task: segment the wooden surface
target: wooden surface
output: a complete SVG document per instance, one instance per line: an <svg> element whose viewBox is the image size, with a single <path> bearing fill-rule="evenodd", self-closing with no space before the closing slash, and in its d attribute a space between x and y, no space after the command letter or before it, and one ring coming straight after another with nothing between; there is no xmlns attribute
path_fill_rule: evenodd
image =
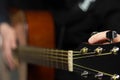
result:
<svg viewBox="0 0 120 80"><path fill-rule="evenodd" d="M55 42L54 39L55 41L54 36L54 24L52 16L50 12L46 11L27 11L25 12L26 18L26 19L28 26L28 45L40 47L47 48L52 48L56 47L54 45ZM28 69L28 80L54 80L54 69L49 68L36 65L29 64Z"/></svg>

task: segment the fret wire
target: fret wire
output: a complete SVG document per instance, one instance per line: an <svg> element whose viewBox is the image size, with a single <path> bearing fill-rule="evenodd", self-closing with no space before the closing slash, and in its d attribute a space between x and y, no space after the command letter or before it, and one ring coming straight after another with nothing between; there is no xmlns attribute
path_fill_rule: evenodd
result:
<svg viewBox="0 0 120 80"><path fill-rule="evenodd" d="M38 53L39 55L39 53L44 54L45 54L46 50L42 49L42 51L29 51L29 52L33 52L37 54ZM54 54L55 52L56 51L53 52L49 50L49 51L46 52L49 54L53 55L57 55L55 54ZM64 56L67 56L67 53L60 54L57 52L58 53L56 54L62 56L60 55ZM28 52L27 50L22 50L22 52ZM43 50L44 50L44 51L43 52ZM52 53L51 54L51 52L52 52Z"/></svg>
<svg viewBox="0 0 120 80"><path fill-rule="evenodd" d="M43 58L44 60L41 61L41 59L40 58L35 58L35 59L31 57L31 55L27 56L27 58L26 57L24 58L25 55L23 57L24 59L26 60L26 59L29 59L28 62L30 61L30 62L33 62L33 63L38 61L38 63L42 64L42 65L46 65L52 67L51 65L46 64L46 62L50 62L51 63L52 62L62 63L66 65L68 65L68 61L60 61L60 60L49 60L48 58L47 59ZM56 65L55 66L56 68L67 69L59 66L56 67ZM44 64L43 62L45 62ZM41 62L42 62L42 63ZM54 65L53 65L54 66Z"/></svg>
<svg viewBox="0 0 120 80"><path fill-rule="evenodd" d="M54 61L58 62L62 59L59 59L59 61L55 59L58 59L56 58L50 58L43 55L39 55L41 56L36 56L36 58L42 57L41 58L41 63L44 64L46 63L42 61L46 60L45 59L49 60L47 62L49 61L49 63L52 63L52 61ZM34 57L36 55L29 55L29 57ZM66 59L63 61L68 62L68 60ZM53 64L50 65L54 66ZM49 65L51 64L47 64ZM24 55L25 55L25 54L24 53Z"/></svg>
<svg viewBox="0 0 120 80"><path fill-rule="evenodd" d="M44 53L45 53L46 57L47 60L51 60L49 59L48 55L46 55L49 51L47 48ZM45 61L46 65L50 66L51 64L52 66L52 62L50 61L49 62L47 61Z"/></svg>
<svg viewBox="0 0 120 80"><path fill-rule="evenodd" d="M22 51L22 52L19 53L24 53L25 56L25 54L30 56L33 57L33 56L37 57L41 57L44 58L42 57L47 58L49 57L49 59L57 59L62 60L60 59L64 60L67 60L68 59L67 56L62 57L64 56L57 56L57 57L52 55L46 56L46 54L42 53L44 54L40 54L36 56L35 54L30 54ZM47 53L46 51L45 53Z"/></svg>
<svg viewBox="0 0 120 80"><path fill-rule="evenodd" d="M62 52L59 52L55 51L57 52L53 51L55 52L49 53L47 54L58 55L56 56L62 55L63 56L68 56L66 54L68 53L58 54ZM57 54L54 54L55 53ZM63 54L64 54L65 55L63 55Z"/></svg>
<svg viewBox="0 0 120 80"><path fill-rule="evenodd" d="M55 59L51 58L54 57L50 54L49 55L50 51L49 49L47 53L45 54L49 56L47 56L50 63L49 62L49 66L51 66L51 67L55 65L55 64L51 61ZM45 58L47 57L45 56L44 54ZM55 55L54 54L54 56L55 56ZM51 57L51 56L52 56L53 57Z"/></svg>
<svg viewBox="0 0 120 80"><path fill-rule="evenodd" d="M59 59L62 60L60 59L67 60L68 59L67 56L61 56L55 55L57 56L53 55L55 56L48 54L50 55L46 54L42 54L42 57L51 58L55 59ZM41 54L37 55L40 56L41 56ZM49 56L46 56L47 55Z"/></svg>
<svg viewBox="0 0 120 80"><path fill-rule="evenodd" d="M41 61L40 61L42 65L43 63L45 66L43 58L43 54L42 54L38 57L41 57ZM36 60L38 56L36 56L33 54L32 55L30 53L29 56L31 55L32 56L30 57L34 57L34 55L36 59L34 60ZM41 50L44 51L44 49Z"/></svg>
<svg viewBox="0 0 120 80"><path fill-rule="evenodd" d="M48 49L48 51L57 52L63 52L67 53L68 51L67 50L63 50L53 49L46 48L42 48L30 47L20 46L16 49L23 50L28 50L35 51L39 51L44 49L44 50Z"/></svg>
<svg viewBox="0 0 120 80"><path fill-rule="evenodd" d="M64 69L67 67L63 67L61 66L65 63L61 63L57 62L58 61L64 62L65 60L69 60L64 57L67 57L67 56L64 51L62 52L57 53L59 52L56 50L55 55L56 59L57 59L56 64L59 69L60 66L63 70ZM59 57L60 57L62 58L57 58ZM59 54L59 55L58 56L58 54ZM64 61L63 59L64 58Z"/></svg>
<svg viewBox="0 0 120 80"><path fill-rule="evenodd" d="M50 49L40 48L36 49L35 47L35 49L30 47L28 48L24 47L26 48L23 47L18 49L20 50L18 51L21 51L25 53L27 53L29 51L30 52L37 53L37 54L41 53L41 54L37 56L40 57L41 57L41 63L45 63L44 61L44 58L47 58L49 60L53 60L51 62L54 60L55 61L62 60L63 61L68 59L67 57L66 59L68 52L69 51L61 50L56 50ZM53 63L49 64L51 63L46 63L47 65L53 65ZM57 58L56 56L56 59L54 53L56 53ZM34 55L35 54L32 55L33 57ZM32 54L28 54L30 55ZM49 55L50 57L48 57ZM52 53L51 54L51 52L52 52ZM52 56L50 56L50 55L51 55ZM57 59L59 60L56 60ZM68 61L67 60L67 62L68 62ZM66 67L66 66L65 65L65 67ZM67 66L67 68L68 68L68 67Z"/></svg>
<svg viewBox="0 0 120 80"><path fill-rule="evenodd" d="M55 61L67 63L69 61L65 60L64 61L58 60L52 60L50 61ZM33 59L40 59L43 58L45 60L49 60L47 57L46 59L41 56L41 58L40 57L36 57ZM33 56L29 55L27 55L27 59L28 58L31 58L31 60ZM26 56L26 55L21 56L23 57Z"/></svg>
<svg viewBox="0 0 120 80"><path fill-rule="evenodd" d="M39 51L43 50L43 49L54 52L63 52L67 53L69 51L67 50L63 50L55 49L45 48L41 48L31 47L21 46L20 46L16 49L22 50L26 50L37 51L35 52ZM73 53L80 53L80 51L73 51Z"/></svg>
<svg viewBox="0 0 120 80"><path fill-rule="evenodd" d="M103 54L91 55L79 57L73 58L74 59L79 59L92 57L101 56L110 55L112 53L105 53Z"/></svg>
<svg viewBox="0 0 120 80"><path fill-rule="evenodd" d="M61 67L64 68L63 64L61 64ZM63 52L61 52L62 56L63 56ZM62 59L61 61L63 61L63 57Z"/></svg>
<svg viewBox="0 0 120 80"><path fill-rule="evenodd" d="M46 52L46 50L42 52L34 52L32 53L38 54L40 55L38 56L43 55L44 56L49 55L47 56L51 55L51 57L53 57L57 55L58 57L56 58L66 57L67 57L67 54L62 53L64 54L55 53L57 54ZM26 50L22 51L22 53L28 53L28 51L24 51ZM32 55L32 54L28 54L31 55ZM67 58L63 58L65 59ZM33 55L34 55L35 54L33 54Z"/></svg>
<svg viewBox="0 0 120 80"><path fill-rule="evenodd" d="M45 63L43 62L43 59L49 58L49 60L56 60L57 61L57 60L61 60L61 59L65 61L67 61L68 60L68 58L62 58L58 56L57 57L53 57L53 56L47 56L45 54L42 54L42 55L41 54L40 55L37 55L37 56L33 54L29 54L29 56L31 56L31 57L36 57L37 58L37 57L40 58L41 57L41 60L42 62ZM56 59L58 59L56 60ZM25 54L24 54L25 55Z"/></svg>
<svg viewBox="0 0 120 80"><path fill-rule="evenodd" d="M57 63L58 59L56 58L57 60L55 62L56 68L60 67L58 65L58 61ZM55 50L55 56L57 57L57 50Z"/></svg>

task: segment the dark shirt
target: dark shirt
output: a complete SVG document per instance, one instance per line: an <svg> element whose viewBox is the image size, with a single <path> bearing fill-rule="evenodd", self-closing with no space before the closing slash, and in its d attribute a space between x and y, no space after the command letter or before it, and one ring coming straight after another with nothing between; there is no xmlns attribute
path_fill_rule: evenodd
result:
<svg viewBox="0 0 120 80"><path fill-rule="evenodd" d="M78 3L80 2L74 2L74 0L68 0L68 4L73 6L69 6L69 9L65 10L62 10L58 12L55 12L55 19L57 27L56 28L58 39L57 37L58 48L67 49L74 49L76 48L84 42L87 42L88 38L89 38L91 33L94 31L98 31L112 30L116 30L119 34L120 32L120 5L119 7L120 1L118 0L97 0L90 5L87 11L83 11L82 9L78 7ZM94 80L93 78L91 79L86 79L84 78L82 79L79 74L72 72L65 71L59 70L57 70L56 73L56 80ZM119 65L119 58L117 57L109 57L108 55L108 57L104 59L102 57L101 63L105 61L105 63L112 64L113 64L112 67L116 66L115 72L119 71L120 63ZM95 59L93 60L94 64L97 64L97 59ZM109 70L111 70L108 66L107 68ZM82 63L84 63L85 65L84 59ZM112 68L112 72L113 70L114 72L114 68ZM111 61L109 60L113 60L113 62ZM79 1L82 2L82 0ZM104 79L107 80L109 79ZM63 33L64 31L64 35ZM118 63L116 63L117 61ZM119 72L118 74L120 74Z"/></svg>
<svg viewBox="0 0 120 80"><path fill-rule="evenodd" d="M57 44L58 48L67 49L74 49L78 47L82 42L87 42L87 41L90 36L91 32L96 31L112 30L116 30L119 34L120 32L120 27L119 29L120 21L120 0L97 0L90 5L87 11L83 11L82 9L78 7L79 2L83 3L82 2L85 0L61 0L66 2L64 2L64 7L60 7L62 3L60 4L59 9L59 10L53 7L55 6L51 6L47 8L49 8L53 11L53 15L56 25L57 40ZM28 5L28 6L32 4L31 2L34 2L34 0L29 0L30 2L29 4L25 3L27 4L23 3L28 1L24 0L16 0L12 1L8 0L0 0L0 23L5 22L9 22L9 11L8 13L9 6L18 6L16 7L23 9L27 7L23 7ZM57 80L80 80L80 75L75 73L71 73L66 71L61 71L56 74L57 76ZM55 0L51 0L54 2L57 3L58 0L55 2ZM46 1L50 2L48 0ZM37 2L38 3L36 0L35 3ZM49 4L50 5L54 3ZM37 4L36 7L38 7ZM41 0L37 0L39 1ZM118 65L120 65L119 63ZM8 2L9 1L11 2ZM47 6L47 3L46 4Z"/></svg>
<svg viewBox="0 0 120 80"><path fill-rule="evenodd" d="M66 10L63 10L55 12L55 15L54 15L57 27L57 32L59 32L60 32L61 28L61 26L64 26L65 28L63 39L63 43L61 47L65 49L71 49L75 48L82 42L83 42L87 41L90 36L90 35L93 31L97 31L112 30L116 30L119 34L120 32L120 27L119 29L120 21L120 5L119 7L120 1L118 0L96 0L95 2L91 3L91 4L86 12L81 10L78 6L78 3L80 2L74 2L74 6L73 6ZM71 4L72 6L72 0L68 0L68 4ZM58 35L57 36L61 34L62 33L58 33ZM60 39L59 37L58 41L58 43Z"/></svg>

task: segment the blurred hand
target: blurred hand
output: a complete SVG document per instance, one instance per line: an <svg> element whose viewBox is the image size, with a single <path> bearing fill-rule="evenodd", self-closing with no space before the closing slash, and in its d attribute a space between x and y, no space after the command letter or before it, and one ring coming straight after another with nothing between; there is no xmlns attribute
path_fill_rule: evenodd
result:
<svg viewBox="0 0 120 80"><path fill-rule="evenodd" d="M2 23L0 26L0 31L2 38L2 42L3 54L3 58L5 62L6 64L7 62L7 66L8 65L10 69L14 69L15 67L15 62L12 55L12 49L15 49L16 47L16 38L14 29L8 24L6 23Z"/></svg>
<svg viewBox="0 0 120 80"><path fill-rule="evenodd" d="M100 32L96 34L95 34L89 38L88 43L91 44L101 43L102 44L109 44L108 39L106 36L106 33L109 31L102 31L104 32ZM113 39L113 43L120 42L120 35L118 34L117 33L117 37Z"/></svg>

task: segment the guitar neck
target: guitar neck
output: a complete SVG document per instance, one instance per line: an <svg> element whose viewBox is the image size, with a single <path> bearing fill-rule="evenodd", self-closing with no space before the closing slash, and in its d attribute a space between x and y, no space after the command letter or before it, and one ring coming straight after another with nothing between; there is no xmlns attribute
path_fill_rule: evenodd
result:
<svg viewBox="0 0 120 80"><path fill-rule="evenodd" d="M73 72L78 72L82 74L81 72L86 71L84 72L88 71L88 74L95 74L102 73L104 75L111 77L117 77L118 75L115 76L113 73L115 72L119 74L118 66L117 68L114 68L115 67L120 65L116 64L117 65L113 64L118 61L119 61L119 57L120 55L116 53L119 53L119 43L117 44L113 44L101 45L84 45L78 48L80 49L76 51L68 50L64 50L50 49L40 48L25 46L20 46L12 52L20 61L28 62L27 63L37 64L43 66L51 67L55 68L69 71ZM110 69L108 68L109 69L104 68L105 67L110 67ZM108 60L109 62L110 60L111 64L109 64ZM98 65L99 65L99 67L95 67ZM114 71L112 71L112 69L116 70ZM103 63L105 66L103 67ZM87 46L87 48L85 47Z"/></svg>
<svg viewBox="0 0 120 80"><path fill-rule="evenodd" d="M68 50L69 51L61 50L49 49L41 48L29 47L22 46L18 47L17 49L15 49L13 53L14 53L15 57L16 57L20 60L28 63L37 64L43 66L51 67L65 70L72 71L73 71L73 57L72 59L73 55L72 57L73 54L71 50L70 51Z"/></svg>

